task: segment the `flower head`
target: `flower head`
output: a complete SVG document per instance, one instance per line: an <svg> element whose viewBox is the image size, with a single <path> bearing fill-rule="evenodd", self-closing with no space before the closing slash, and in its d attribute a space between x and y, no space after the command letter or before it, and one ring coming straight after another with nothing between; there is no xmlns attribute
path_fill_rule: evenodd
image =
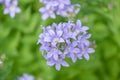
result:
<svg viewBox="0 0 120 80"><path fill-rule="evenodd" d="M83 57L87 60L89 60L89 53L93 53L94 51L94 49L92 48L90 48L90 41L88 40L91 36L91 34L88 34L87 31L89 28L85 26L82 26L81 22L79 21L81 20L77 20L77 22L75 23L68 21L68 22L56 24L54 22L52 26L44 27L43 29L43 33L40 34L39 38L38 43L42 45L41 46L40 50L42 51L43 55L47 61L47 65L50 66L54 66L55 64L56 69L59 70L60 70L61 66L63 66L68 67L69 65L65 60L65 58L71 58L74 63L75 61L76 63L77 59L82 59Z"/></svg>
<svg viewBox="0 0 120 80"><path fill-rule="evenodd" d="M56 14L57 15L65 17L69 17L69 15L74 17L79 11L79 6L78 8L79 5L78 4L72 5L70 0L40 0L40 2L42 2L45 6L39 9L39 12L43 13L42 14L42 19L45 20L50 17L50 18L54 18L52 19L56 18ZM75 8L78 7L77 9Z"/></svg>
<svg viewBox="0 0 120 80"><path fill-rule="evenodd" d="M50 6L50 7L45 6L45 7L40 8L39 11L40 12L42 13L42 19L45 20L49 17L54 18L56 18L56 16L54 12L54 8Z"/></svg>
<svg viewBox="0 0 120 80"><path fill-rule="evenodd" d="M31 75L25 74L24 73L22 77L18 77L18 80L34 80L34 77Z"/></svg>
<svg viewBox="0 0 120 80"><path fill-rule="evenodd" d="M17 6L18 4L18 0L5 0L4 4L5 4L4 14L10 14L11 18L14 18L16 13L20 13L21 11L21 9Z"/></svg>

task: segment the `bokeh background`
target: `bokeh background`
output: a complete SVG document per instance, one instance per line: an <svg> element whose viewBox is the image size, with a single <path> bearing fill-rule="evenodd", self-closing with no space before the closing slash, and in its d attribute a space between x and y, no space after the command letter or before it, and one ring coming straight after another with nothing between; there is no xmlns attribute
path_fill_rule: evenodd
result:
<svg viewBox="0 0 120 80"><path fill-rule="evenodd" d="M4 63L0 65L0 80L15 80L16 76L20 76L24 73L26 73L34 76L36 80L120 80L120 0L71 0L73 4L77 3L81 5L81 10L79 14L75 17L75 20L80 19L84 25L91 27L89 31L92 35L91 41L96 40L95 53L90 55L90 60L88 61L84 60L86 59L79 60L78 59L76 63L70 63L70 67L67 68L63 67L60 71L56 71L54 67L48 67L44 58L39 50L40 45L37 45L38 37L41 32L42 32L41 25L45 26L50 25L54 22L58 23L67 21L68 19L57 16L57 18L55 19L49 19L45 21L41 20L41 15L38 11L38 9L44 5L37 0L19 0L19 6L22 10L21 14L17 14L15 18L11 19L9 15L4 15L3 12L4 8L1 4L0 7L0 58L3 62Z"/></svg>

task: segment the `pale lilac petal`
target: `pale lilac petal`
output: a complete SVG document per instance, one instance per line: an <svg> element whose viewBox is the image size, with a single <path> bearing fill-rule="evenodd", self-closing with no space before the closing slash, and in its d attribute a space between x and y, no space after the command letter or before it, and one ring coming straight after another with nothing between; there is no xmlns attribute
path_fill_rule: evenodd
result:
<svg viewBox="0 0 120 80"><path fill-rule="evenodd" d="M19 13L21 12L21 9L20 8L16 8L16 12Z"/></svg>
<svg viewBox="0 0 120 80"><path fill-rule="evenodd" d="M82 29L82 31L85 31L90 29L86 26L83 26Z"/></svg>
<svg viewBox="0 0 120 80"><path fill-rule="evenodd" d="M42 19L45 20L50 16L46 13L45 13L42 15Z"/></svg>
<svg viewBox="0 0 120 80"><path fill-rule="evenodd" d="M48 30L48 33L52 36L56 35L54 34L56 33L52 30Z"/></svg>
<svg viewBox="0 0 120 80"><path fill-rule="evenodd" d="M75 14L79 14L78 13L80 10L80 8L79 8L75 10Z"/></svg>
<svg viewBox="0 0 120 80"><path fill-rule="evenodd" d="M53 56L54 59L57 60L58 60L58 54L56 52Z"/></svg>
<svg viewBox="0 0 120 80"><path fill-rule="evenodd" d="M49 52L46 57L48 58L52 57L53 54L50 52Z"/></svg>
<svg viewBox="0 0 120 80"><path fill-rule="evenodd" d="M11 18L14 18L15 17L15 13L13 12L11 13L10 14Z"/></svg>
<svg viewBox="0 0 120 80"><path fill-rule="evenodd" d="M80 26L81 28L82 24L80 20L77 20L77 24L76 22L77 26Z"/></svg>
<svg viewBox="0 0 120 80"><path fill-rule="evenodd" d="M82 59L83 54L79 53L78 52L77 57L80 59Z"/></svg>
<svg viewBox="0 0 120 80"><path fill-rule="evenodd" d="M61 38L60 37L59 42L64 42L64 40L65 39Z"/></svg>
<svg viewBox="0 0 120 80"><path fill-rule="evenodd" d="M17 80L34 80L34 76L33 75L29 75L25 73L24 72L23 76L19 77L17 77Z"/></svg>
<svg viewBox="0 0 120 80"><path fill-rule="evenodd" d="M39 12L45 12L47 10L45 8L41 8L40 7Z"/></svg>
<svg viewBox="0 0 120 80"><path fill-rule="evenodd" d="M91 34L85 34L85 38L88 39L91 37Z"/></svg>
<svg viewBox="0 0 120 80"><path fill-rule="evenodd" d="M96 51L92 48L88 48L88 53L94 53Z"/></svg>
<svg viewBox="0 0 120 80"><path fill-rule="evenodd" d="M8 14L9 13L9 9L6 8L4 11L4 14Z"/></svg>
<svg viewBox="0 0 120 80"><path fill-rule="evenodd" d="M61 66L58 62L58 64L56 64L55 68L57 68L55 69L59 71L61 67Z"/></svg>
<svg viewBox="0 0 120 80"><path fill-rule="evenodd" d="M91 45L89 44L91 43L87 40L84 40L84 44L87 46Z"/></svg>
<svg viewBox="0 0 120 80"><path fill-rule="evenodd" d="M89 60L89 56L86 52L84 55L84 56L86 60Z"/></svg>
<svg viewBox="0 0 120 80"><path fill-rule="evenodd" d="M62 30L59 30L58 29L57 34L59 37L62 36L63 32Z"/></svg>
<svg viewBox="0 0 120 80"><path fill-rule="evenodd" d="M73 54L75 53L71 53L70 56L73 62L76 62L77 59L75 55Z"/></svg>
<svg viewBox="0 0 120 80"><path fill-rule="evenodd" d="M58 42L52 42L52 44L51 42L52 46L54 46L55 47L57 43Z"/></svg>
<svg viewBox="0 0 120 80"><path fill-rule="evenodd" d="M60 4L59 7L61 9L65 8L64 7L64 4Z"/></svg>
<svg viewBox="0 0 120 80"><path fill-rule="evenodd" d="M47 36L44 38L44 41L49 42L51 42L51 38Z"/></svg>
<svg viewBox="0 0 120 80"><path fill-rule="evenodd" d="M79 53L80 51L80 49L76 48L74 48L73 52L75 53Z"/></svg>
<svg viewBox="0 0 120 80"><path fill-rule="evenodd" d="M18 4L18 0L14 0L13 3L14 6L17 6Z"/></svg>
<svg viewBox="0 0 120 80"><path fill-rule="evenodd" d="M47 65L49 66L53 66L55 63L52 61L47 61Z"/></svg>
<svg viewBox="0 0 120 80"><path fill-rule="evenodd" d="M66 62L64 61L63 60L61 64L66 67L68 67L70 65Z"/></svg>
<svg viewBox="0 0 120 80"><path fill-rule="evenodd" d="M73 43L73 47L76 47L78 44L75 40Z"/></svg>
<svg viewBox="0 0 120 80"><path fill-rule="evenodd" d="M56 18L56 17L54 13L49 16L54 19Z"/></svg>

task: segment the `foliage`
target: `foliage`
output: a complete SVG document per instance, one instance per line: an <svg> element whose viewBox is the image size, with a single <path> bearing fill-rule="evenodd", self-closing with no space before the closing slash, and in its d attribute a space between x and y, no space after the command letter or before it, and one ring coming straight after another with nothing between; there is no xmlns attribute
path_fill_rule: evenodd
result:
<svg viewBox="0 0 120 80"><path fill-rule="evenodd" d="M45 26L48 25L53 24L51 23L56 22L57 23L66 21L68 20L57 15L57 19L49 19L46 21L41 20L41 15L38 11L39 8L43 5L37 1L39 0L19 0L19 7L20 6L22 11L21 13L16 15L15 19L11 19L9 15L3 15L3 9L4 9L2 5L0 5L0 54L0 58L2 58L2 55L6 55L6 58L2 59L3 61L3 65L0 65L0 80L14 80L17 76L21 76L24 72L25 73L31 74L35 76L36 80L120 80L120 68L119 70L120 64L120 18L119 20L120 12L120 1L118 0L72 0L72 3L78 3L81 5L81 9L80 13L76 16L75 20L80 19L83 23L83 25L86 25L90 27L89 31L92 35L92 39L90 40L95 40L96 42L96 51L95 53L90 55L91 56L89 61L84 60L79 60L75 63L70 63L71 66L67 68L62 67L61 71L57 71L52 67L50 67L46 66L45 60L42 56L41 52L39 50L39 45L37 45L38 35L42 32L41 25Z"/></svg>

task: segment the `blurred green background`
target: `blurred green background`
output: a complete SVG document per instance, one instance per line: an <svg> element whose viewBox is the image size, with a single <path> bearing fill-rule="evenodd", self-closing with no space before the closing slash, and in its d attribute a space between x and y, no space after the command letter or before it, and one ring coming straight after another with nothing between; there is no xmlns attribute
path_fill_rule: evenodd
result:
<svg viewBox="0 0 120 80"><path fill-rule="evenodd" d="M73 4L78 3L81 5L81 9L80 13L76 16L75 20L79 19L82 21L83 25L89 26L90 30L89 31L92 35L91 41L95 40L97 45L95 49L96 51L95 53L90 55L90 60L88 61L84 60L86 59L79 60L78 59L76 63L70 63L70 67L67 68L63 67L60 71L56 71L54 67L48 67L45 60L41 54L39 50L40 45L37 45L38 35L42 32L41 27L41 25L45 26L50 25L54 22L58 23L67 21L67 19L59 16L58 15L56 19L49 19L46 21L41 20L41 15L38 11L38 9L44 5L38 2L38 0L19 0L19 5L22 10L22 12L21 13L16 15L14 19L11 19L9 15L4 15L3 12L4 9L2 5L0 5L0 58L3 62L3 63L0 67L0 80L14 80L17 76L21 76L23 73L27 73L32 75L35 76L36 80L120 80L120 0L71 0Z"/></svg>

